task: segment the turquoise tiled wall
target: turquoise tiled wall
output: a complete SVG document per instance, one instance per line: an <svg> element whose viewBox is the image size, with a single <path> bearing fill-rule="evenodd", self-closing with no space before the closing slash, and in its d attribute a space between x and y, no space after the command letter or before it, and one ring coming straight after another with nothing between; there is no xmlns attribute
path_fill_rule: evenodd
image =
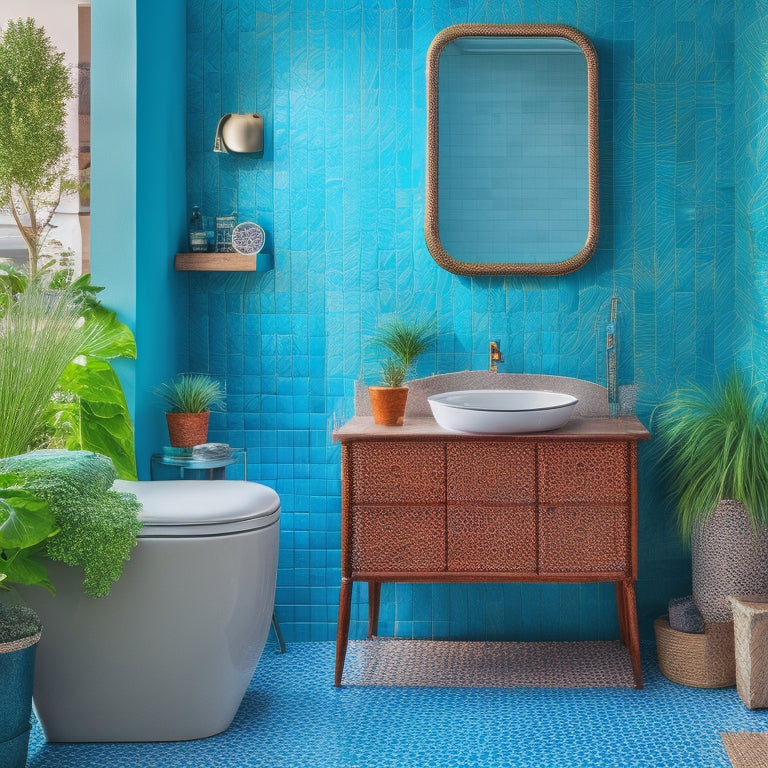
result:
<svg viewBox="0 0 768 768"><path fill-rule="evenodd" d="M240 220L257 220L266 230L276 269L266 274L190 274L188 368L226 377L229 410L215 416L212 437L249 448L249 476L277 488L284 506L276 609L289 639L334 638L339 582L339 448L329 439L333 424L351 417L354 380L374 378L375 362L367 341L382 317L435 314L439 331L437 345L419 362L418 375L486 367L488 339L499 339L506 359L500 370L574 376L604 382L603 328L612 294L620 297L620 383L638 384L638 414L646 424L658 398L683 379L708 381L714 370L728 367L734 351L734 7L731 0L520 0L514 3L339 0L188 0L188 208L200 203L205 214L238 212ZM425 146L425 56L433 35L450 24L469 21L566 23L584 31L596 45L600 68L601 236L595 257L581 270L560 278L464 278L439 269L428 253L423 238ZM617 636L613 585L389 585L383 589L381 630L403 636L507 638ZM638 587L641 629L646 634L669 598L688 591L690 565L676 538L647 447L641 447L640 576ZM266 119L265 152L261 159L211 153L217 119L228 111L259 111ZM365 600L364 586L356 586L352 632L362 635Z"/></svg>
<svg viewBox="0 0 768 768"><path fill-rule="evenodd" d="M736 305L740 321L738 325L743 362L753 366L759 377L764 379L768 373L768 261L768 211L766 207L768 188L768 145L765 140L768 124L768 83L766 79L765 64L768 53L768 9L762 0L741 0L737 5L735 28L735 112L739 117L735 130L735 177L738 181L735 200L737 287L738 297Z"/></svg>

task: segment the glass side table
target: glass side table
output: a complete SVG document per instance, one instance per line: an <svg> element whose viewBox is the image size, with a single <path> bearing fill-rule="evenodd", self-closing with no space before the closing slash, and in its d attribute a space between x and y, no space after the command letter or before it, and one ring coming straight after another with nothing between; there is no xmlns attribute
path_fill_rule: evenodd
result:
<svg viewBox="0 0 768 768"><path fill-rule="evenodd" d="M150 463L150 480L189 479L225 479L228 467L235 465L240 469L238 479L247 480L247 453L245 449L234 449L230 456L218 459L208 460L199 460L156 454L152 455Z"/></svg>

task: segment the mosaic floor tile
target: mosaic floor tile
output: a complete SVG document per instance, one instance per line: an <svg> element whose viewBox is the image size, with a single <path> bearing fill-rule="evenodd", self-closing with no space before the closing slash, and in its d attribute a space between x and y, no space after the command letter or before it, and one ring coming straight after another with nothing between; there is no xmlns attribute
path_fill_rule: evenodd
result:
<svg viewBox="0 0 768 768"><path fill-rule="evenodd" d="M335 647L331 642L289 643L286 655L275 654L275 646L267 646L242 705L230 729L217 737L191 742L156 744L46 744L37 724L32 733L29 768L348 768L499 768L731 768L720 734L725 731L768 731L768 711L748 711L739 700L736 689L707 690L682 687L667 680L658 672L653 645L643 647L645 689L617 688L559 689L332 687Z"/></svg>

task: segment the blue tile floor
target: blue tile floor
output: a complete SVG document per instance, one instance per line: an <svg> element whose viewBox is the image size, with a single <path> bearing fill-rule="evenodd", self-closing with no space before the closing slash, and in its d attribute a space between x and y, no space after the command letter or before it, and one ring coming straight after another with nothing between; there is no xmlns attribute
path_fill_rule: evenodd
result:
<svg viewBox="0 0 768 768"><path fill-rule="evenodd" d="M749 712L741 703L735 689L701 690L679 686L666 680L657 669L653 645L643 646L645 689L583 689L333 688L334 643L291 643L285 656L268 644L240 709L230 729L219 736L192 742L145 744L45 744L39 725L33 729L28 768L345 768L493 766L536 768L646 767L651 768L728 768L730 764L719 734L723 731L768 731L768 711Z"/></svg>

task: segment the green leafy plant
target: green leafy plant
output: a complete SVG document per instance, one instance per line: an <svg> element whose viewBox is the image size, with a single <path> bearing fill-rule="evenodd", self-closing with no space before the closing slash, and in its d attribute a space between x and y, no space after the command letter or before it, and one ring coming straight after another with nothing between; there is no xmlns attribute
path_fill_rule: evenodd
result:
<svg viewBox="0 0 768 768"><path fill-rule="evenodd" d="M434 320L420 321L406 321L399 319L394 319L379 328L371 343L385 348L391 354L381 362L381 377L383 385L389 387L401 387L417 358L425 352L434 339Z"/></svg>
<svg viewBox="0 0 768 768"><path fill-rule="evenodd" d="M54 591L42 559L45 542L60 531L53 513L45 501L23 487L23 480L18 474L0 474L0 589L9 589L13 584L38 585Z"/></svg>
<svg viewBox="0 0 768 768"><path fill-rule="evenodd" d="M683 540L688 542L695 526L710 516L721 499L732 499L742 503L749 513L755 527L768 525L768 415L765 391L748 380L735 368L723 382L717 380L711 392L697 386L691 386L672 393L654 412L656 435L662 447L660 456L663 474L677 500L677 525Z"/></svg>
<svg viewBox="0 0 768 768"><path fill-rule="evenodd" d="M0 400L8 406L0 420L0 457L14 455L42 446L89 450L110 456L121 478L136 479L133 426L120 382L109 361L118 357L136 358L134 334L118 320L114 312L102 306L95 295L103 289L90 285L90 275L84 275L72 284L57 290L46 289L43 271L34 280L16 270L6 268L0 272Z"/></svg>
<svg viewBox="0 0 768 768"><path fill-rule="evenodd" d="M137 479L133 425L120 381L109 360L119 358L136 359L136 342L131 330L118 320L115 312L103 306L95 296L104 289L90 284L90 275L85 274L67 288L81 303L87 341L64 369L58 383L58 394L50 403L47 411L48 423L52 436L51 445L72 450L88 450L108 456L112 460L119 477L126 479Z"/></svg>
<svg viewBox="0 0 768 768"><path fill-rule="evenodd" d="M120 492L111 488L117 475L112 462L107 457L87 451L41 450L0 460L0 498L6 502L4 509L6 519L0 526L0 570L7 574L7 582L38 585L53 589L46 572L45 558L84 569L83 592L96 598L108 594L112 584L121 574L124 561L128 559L142 526L138 518L139 503L133 494Z"/></svg>
<svg viewBox="0 0 768 768"><path fill-rule="evenodd" d="M202 374L183 374L173 380L162 384L157 388L156 393L166 402L166 410L171 413L203 413L209 411L214 407L223 405L223 391L219 382L209 376Z"/></svg>
<svg viewBox="0 0 768 768"><path fill-rule="evenodd" d="M70 150L67 144L65 126L67 101L74 95L69 69L64 60L64 53L56 50L43 27L38 27L32 18L10 20L0 36L0 162L0 205L8 207L27 247L30 277L38 272L41 248L51 227L51 219L63 195L76 191L79 185L69 174L68 166Z"/></svg>

